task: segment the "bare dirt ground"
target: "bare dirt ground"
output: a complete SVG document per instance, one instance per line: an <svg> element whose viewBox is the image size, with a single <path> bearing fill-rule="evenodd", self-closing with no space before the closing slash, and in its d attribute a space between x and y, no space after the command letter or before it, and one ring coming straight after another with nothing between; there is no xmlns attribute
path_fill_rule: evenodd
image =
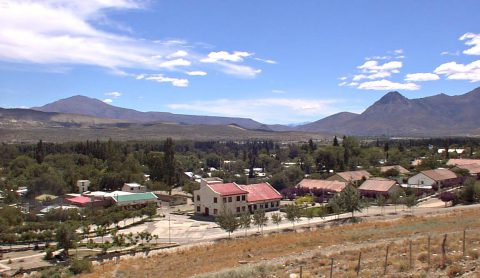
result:
<svg viewBox="0 0 480 278"><path fill-rule="evenodd" d="M160 272L162 277L189 277L197 275L204 277L292 277L299 274L301 265L303 277L329 277L331 258L334 258L333 277L356 277L359 252L362 251L359 277L377 277L383 275L386 246L390 246L386 277L453 277L461 273L466 277L474 277L478 271L478 261L480 246L480 212L477 205L445 209L424 209L429 212L421 213L422 209L418 209L413 216L387 215L367 218L363 223L338 225L338 221L316 224L310 229L304 227L300 230L231 240L225 240L212 244L201 244L163 252L148 258L138 258L123 260L118 264L110 263L95 267L95 272L83 277L157 277ZM444 234L448 234L446 247L445 264L442 263L441 245ZM430 268L427 261L427 238L431 235L430 256ZM462 236L466 228L466 251L463 257ZM412 257L408 250L412 241Z"/></svg>

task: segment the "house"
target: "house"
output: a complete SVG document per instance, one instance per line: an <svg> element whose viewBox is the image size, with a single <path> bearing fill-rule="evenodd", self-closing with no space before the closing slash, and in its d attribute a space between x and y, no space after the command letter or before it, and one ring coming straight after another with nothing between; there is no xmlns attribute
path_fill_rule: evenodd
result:
<svg viewBox="0 0 480 278"><path fill-rule="evenodd" d="M195 213L199 215L214 216L218 216L224 209L228 210L232 213L237 215L248 211L253 212L257 210L271 210L278 209L282 197L280 193L273 188L270 184L266 183L246 185L239 185L235 183L218 183L218 181L210 181L203 179L199 190L194 191L194 199Z"/></svg>
<svg viewBox="0 0 480 278"><path fill-rule="evenodd" d="M426 170L419 173L413 176L408 179L408 185L424 185L431 186L435 190L446 187L450 187L462 183L462 178L457 177L455 173L447 169L440 168L438 169L430 170Z"/></svg>
<svg viewBox="0 0 480 278"><path fill-rule="evenodd" d="M448 166L459 166L463 165L476 164L480 165L480 159L449 159L446 164Z"/></svg>
<svg viewBox="0 0 480 278"><path fill-rule="evenodd" d="M82 207L95 208L102 207L106 205L108 205L108 203L106 200L93 197L89 197L83 196L79 195L81 196L77 196L69 198L65 198L65 201L70 204L78 207Z"/></svg>
<svg viewBox="0 0 480 278"><path fill-rule="evenodd" d="M394 180L383 178L375 177L366 180L358 189L361 196L370 197L375 197L379 195L382 195L386 197L390 196L394 191L400 187L398 183Z"/></svg>
<svg viewBox="0 0 480 278"><path fill-rule="evenodd" d="M399 165L393 165L391 166L385 166L379 167L380 172L383 173L384 173L392 169L394 169L398 171L401 175L406 175L410 173L410 171L403 167Z"/></svg>
<svg viewBox="0 0 480 278"><path fill-rule="evenodd" d="M248 212L252 213L257 210L274 210L279 208L280 204L280 200L282 199L282 195L276 190L268 183L258 183L260 184L240 185L240 187L244 190L248 192L247 197L247 202Z"/></svg>
<svg viewBox="0 0 480 278"><path fill-rule="evenodd" d="M235 183L227 183L209 182L202 180L199 190L194 191L194 200L195 214L201 214L207 216L211 215L215 216L219 215L222 210L228 210L234 214L238 214L247 211L247 201L246 199L248 192Z"/></svg>
<svg viewBox="0 0 480 278"><path fill-rule="evenodd" d="M458 165L455 167L453 168L457 168L467 170L469 171L469 175L478 179L480 179L480 164L460 164L462 165Z"/></svg>
<svg viewBox="0 0 480 278"><path fill-rule="evenodd" d="M141 193L136 193L124 195L116 195L111 197L113 201L117 206L126 207L134 207L136 208L143 207L149 204L157 204L157 201L158 203L157 197L154 193L150 192L145 192Z"/></svg>
<svg viewBox="0 0 480 278"><path fill-rule="evenodd" d="M78 193L83 193L89 190L90 182L89 180L77 180L76 185L78 188Z"/></svg>
<svg viewBox="0 0 480 278"><path fill-rule="evenodd" d="M186 193L182 192L172 192L172 194L169 194L169 192L163 191L155 191L154 193L157 197L159 201L166 202L171 206L184 205L188 203L188 199L192 198L191 194Z"/></svg>
<svg viewBox="0 0 480 278"><path fill-rule="evenodd" d="M333 194L341 192L346 187L347 183L342 181L330 180L326 180L306 179L301 180L296 186L298 187L307 188L311 190L321 190L327 193Z"/></svg>
<svg viewBox="0 0 480 278"><path fill-rule="evenodd" d="M125 183L122 188L122 191L126 192L137 193L142 193L146 192L146 186L143 186L137 183Z"/></svg>
<svg viewBox="0 0 480 278"><path fill-rule="evenodd" d="M351 182L358 185L362 180L370 178L371 174L368 171L364 170L355 170L357 171L352 171L340 172L336 173L332 176L328 178L327 179L327 180L332 181Z"/></svg>

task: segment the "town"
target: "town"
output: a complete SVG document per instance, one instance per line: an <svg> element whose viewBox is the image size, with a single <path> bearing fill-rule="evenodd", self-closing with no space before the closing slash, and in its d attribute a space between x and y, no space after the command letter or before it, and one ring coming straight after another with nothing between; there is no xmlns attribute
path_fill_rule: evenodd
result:
<svg viewBox="0 0 480 278"><path fill-rule="evenodd" d="M224 239L293 232L328 223L358 223L373 218L392 219L471 205L480 201L480 157L478 140L458 138L438 139L374 139L343 136L320 141L296 142L253 141L215 141L199 142L166 140L162 142L128 142L102 141L69 143L1 144L0 217L0 270L3 276L35 272L46 276L66 272L77 274L92 270L92 262L97 264L138 254L152 254L175 248Z"/></svg>

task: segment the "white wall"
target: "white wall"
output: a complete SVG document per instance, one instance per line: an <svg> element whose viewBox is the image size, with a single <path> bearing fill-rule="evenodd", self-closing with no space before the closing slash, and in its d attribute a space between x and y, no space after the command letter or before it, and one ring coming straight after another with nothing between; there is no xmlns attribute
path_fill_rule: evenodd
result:
<svg viewBox="0 0 480 278"><path fill-rule="evenodd" d="M244 207L247 212L246 195L245 193L245 201L242 201L242 198L240 196L240 201L237 201L237 197L242 195L236 195L224 197L221 196L212 190L207 186L203 186L198 190L194 191L194 208L195 214L204 214L207 207L209 211L209 215L215 216L221 213L224 208L230 210L233 214L237 214L237 207L240 207L240 213L242 213L242 207ZM217 199L217 203L214 203L215 196ZM226 198L226 202L224 204L223 198ZM200 211L196 208L199 206L200 207ZM197 196L201 196L199 201ZM231 198L231 202L229 202L229 198Z"/></svg>
<svg viewBox="0 0 480 278"><path fill-rule="evenodd" d="M408 180L408 184L411 185L423 185L432 186L436 183L435 180L432 179L422 173L420 173L416 175L409 178Z"/></svg>

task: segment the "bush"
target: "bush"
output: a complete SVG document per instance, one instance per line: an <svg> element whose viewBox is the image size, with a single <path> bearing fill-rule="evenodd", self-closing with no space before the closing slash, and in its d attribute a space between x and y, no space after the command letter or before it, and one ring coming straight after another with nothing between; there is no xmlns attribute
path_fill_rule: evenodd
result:
<svg viewBox="0 0 480 278"><path fill-rule="evenodd" d="M464 272L463 268L461 266L457 265L452 265L447 268L447 276L450 277L454 277L462 275Z"/></svg>
<svg viewBox="0 0 480 278"><path fill-rule="evenodd" d="M84 259L79 260L75 259L72 263L70 267L70 271L75 274L86 273L88 273L92 271L92 264L90 260Z"/></svg>
<svg viewBox="0 0 480 278"><path fill-rule="evenodd" d="M48 247L46 250L46 253L44 259L47 260L51 260L53 257L53 251L52 249Z"/></svg>

